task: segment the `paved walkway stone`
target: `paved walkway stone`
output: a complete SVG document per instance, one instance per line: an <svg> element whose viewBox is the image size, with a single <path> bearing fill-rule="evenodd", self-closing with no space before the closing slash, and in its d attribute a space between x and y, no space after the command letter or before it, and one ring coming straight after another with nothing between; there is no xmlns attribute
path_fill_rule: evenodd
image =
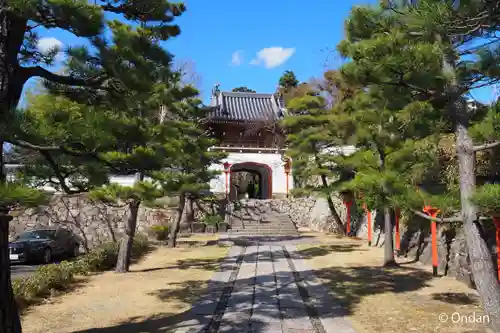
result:
<svg viewBox="0 0 500 333"><path fill-rule="evenodd" d="M302 241L296 239L285 241L253 238L246 246L233 245L221 266L209 283L207 293L200 298L188 313L185 321L176 327L175 333L356 333L348 320L344 318L346 311L331 298L326 287L315 277L313 272L297 252L296 244Z"/></svg>

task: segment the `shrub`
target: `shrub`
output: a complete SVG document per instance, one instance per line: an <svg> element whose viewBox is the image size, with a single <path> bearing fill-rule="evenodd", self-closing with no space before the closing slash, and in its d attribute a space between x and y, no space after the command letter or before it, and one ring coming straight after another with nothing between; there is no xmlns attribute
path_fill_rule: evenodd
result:
<svg viewBox="0 0 500 333"><path fill-rule="evenodd" d="M156 225L151 227L151 230L154 235L156 240L161 241L166 240L168 239L169 231L169 226L165 225Z"/></svg>
<svg viewBox="0 0 500 333"><path fill-rule="evenodd" d="M220 215L216 215L208 214L203 217L203 221L202 222L208 226L216 226L222 222L224 221Z"/></svg>
<svg viewBox="0 0 500 333"><path fill-rule="evenodd" d="M63 290L68 288L68 287L74 280L75 270L74 272L73 264L66 261L59 264L51 264L38 267L32 276L18 280L13 282L13 288L15 296L19 296L24 298L29 299L45 296L49 294L51 290Z"/></svg>
<svg viewBox="0 0 500 333"><path fill-rule="evenodd" d="M75 279L75 275L87 275L90 273L103 271L111 269L115 266L118 256L119 246L119 242L109 242L101 245L93 249L88 253L72 262L64 261L58 264L51 264L38 267L34 273L30 277L18 279L12 282L12 286L14 294L18 303L22 307L27 306L32 300L49 295L53 290L57 290L61 291L67 289ZM132 254L133 258L139 258L151 249L147 239L144 235L138 234L134 239L132 250Z"/></svg>

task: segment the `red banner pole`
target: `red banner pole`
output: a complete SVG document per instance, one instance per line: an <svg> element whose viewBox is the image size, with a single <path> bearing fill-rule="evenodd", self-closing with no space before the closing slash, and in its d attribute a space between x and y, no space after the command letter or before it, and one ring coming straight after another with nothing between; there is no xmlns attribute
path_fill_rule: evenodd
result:
<svg viewBox="0 0 500 333"><path fill-rule="evenodd" d="M437 236L437 225L436 221L431 221L431 240L432 254L433 276L437 276L438 274L438 259ZM437 209L429 206L425 206L423 211L433 218L436 218L440 211Z"/></svg>
<svg viewBox="0 0 500 333"><path fill-rule="evenodd" d="M368 246L371 246L372 240L372 221L371 211L367 208L366 204L364 204L364 208L367 216L367 224L368 242Z"/></svg>
<svg viewBox="0 0 500 333"><path fill-rule="evenodd" d="M225 171L225 187L226 195L230 194L229 193L229 186L228 171Z"/></svg>
<svg viewBox="0 0 500 333"><path fill-rule="evenodd" d="M500 217L493 217L493 220L495 224L496 230L496 241L497 257L497 261L498 277L499 283L500 281Z"/></svg>
<svg viewBox="0 0 500 333"><path fill-rule="evenodd" d="M346 231L348 237L350 232L351 218L351 202L347 202L346 204L347 212L347 220Z"/></svg>
<svg viewBox="0 0 500 333"><path fill-rule="evenodd" d="M399 223L400 215L400 211L401 210L397 209L395 211L395 248L398 253L400 250L400 228Z"/></svg>
<svg viewBox="0 0 500 333"><path fill-rule="evenodd" d="M287 172L285 172L286 178L286 196L288 199L289 193L289 173Z"/></svg>

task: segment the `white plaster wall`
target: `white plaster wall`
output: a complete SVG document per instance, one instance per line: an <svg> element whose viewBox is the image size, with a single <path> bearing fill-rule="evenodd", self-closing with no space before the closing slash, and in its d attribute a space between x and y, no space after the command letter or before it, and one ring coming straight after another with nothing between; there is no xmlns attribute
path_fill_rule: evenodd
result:
<svg viewBox="0 0 500 333"><path fill-rule="evenodd" d="M228 162L231 164L246 162L251 162L265 164L271 168L272 172L272 192L276 194L286 194L286 177L281 154L260 153L229 153L227 158L223 162ZM211 191L215 193L225 193L225 177L223 164L215 164L210 167L211 170L216 170L221 172L221 174L210 182ZM293 189L293 179L291 173L289 176L289 190Z"/></svg>

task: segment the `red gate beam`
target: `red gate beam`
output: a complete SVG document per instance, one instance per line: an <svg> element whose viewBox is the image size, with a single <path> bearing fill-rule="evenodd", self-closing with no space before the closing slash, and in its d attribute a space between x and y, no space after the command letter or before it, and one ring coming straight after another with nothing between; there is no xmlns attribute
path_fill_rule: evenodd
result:
<svg viewBox="0 0 500 333"><path fill-rule="evenodd" d="M437 225L436 221L431 221L431 228L432 254L433 276L437 276L438 274L438 259L437 236ZM423 212L427 214L433 218L436 218L440 211L439 209L426 205L423 209Z"/></svg>

